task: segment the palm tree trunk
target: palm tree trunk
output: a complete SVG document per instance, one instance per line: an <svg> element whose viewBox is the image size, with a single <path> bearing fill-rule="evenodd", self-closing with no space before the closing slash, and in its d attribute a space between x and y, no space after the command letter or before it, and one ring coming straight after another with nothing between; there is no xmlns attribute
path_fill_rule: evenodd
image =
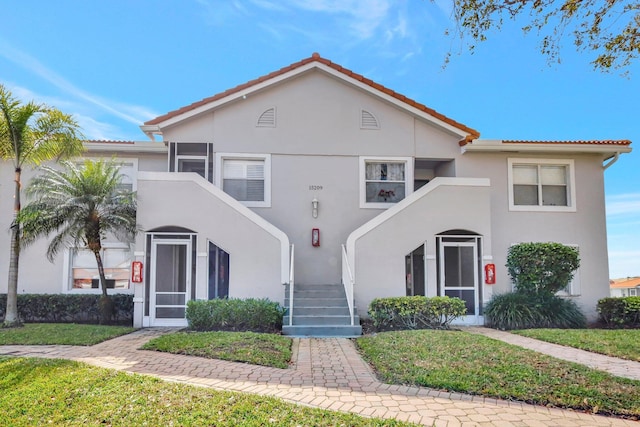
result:
<svg viewBox="0 0 640 427"><path fill-rule="evenodd" d="M100 323L104 325L110 324L112 320L113 308L113 304L107 292L106 275L105 275L103 262L100 253L100 245L98 245L98 248L93 250L97 263L100 280L100 286L102 291L102 295L99 302L100 319Z"/></svg>
<svg viewBox="0 0 640 427"><path fill-rule="evenodd" d="M18 314L17 299L18 277L18 273L20 246L20 227L17 221L17 218L21 208L20 195L20 189L21 169L16 167L15 172L14 212L13 221L11 226L10 259L8 276L7 302L4 323L4 327L19 326L21 323Z"/></svg>

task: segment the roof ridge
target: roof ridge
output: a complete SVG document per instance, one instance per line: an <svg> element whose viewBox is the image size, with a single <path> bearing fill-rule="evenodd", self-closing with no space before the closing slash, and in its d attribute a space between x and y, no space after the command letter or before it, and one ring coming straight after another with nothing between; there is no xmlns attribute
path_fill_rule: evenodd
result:
<svg viewBox="0 0 640 427"><path fill-rule="evenodd" d="M452 119L437 111L404 95L400 94L353 71L343 67L325 58L321 57L319 53L315 52L310 56L287 66L214 95L159 116L144 123L144 125L155 125L169 119L193 110L201 106L215 101L291 71L313 62L318 62L362 83L367 85L400 101L456 128L469 134L465 139L472 139L479 138L480 132Z"/></svg>

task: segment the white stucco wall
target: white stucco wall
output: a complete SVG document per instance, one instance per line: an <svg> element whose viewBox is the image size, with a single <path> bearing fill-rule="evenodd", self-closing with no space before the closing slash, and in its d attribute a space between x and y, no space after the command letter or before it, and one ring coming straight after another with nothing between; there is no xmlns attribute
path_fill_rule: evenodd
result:
<svg viewBox="0 0 640 427"><path fill-rule="evenodd" d="M372 299L378 297L405 296L405 256L426 242L426 292L428 296L437 296L436 236L447 231L459 229L475 233L483 237L479 257L490 257L492 248L490 190L490 182L484 179L437 178L411 196L373 221L376 227L372 228L368 224L353 232L349 238L347 247L355 278L355 302L360 314L365 315ZM481 285L484 298L488 299L491 295L491 286Z"/></svg>
<svg viewBox="0 0 640 427"><path fill-rule="evenodd" d="M251 209L286 233L296 248L296 282L307 284L339 283L341 279L341 246L353 230L385 210L359 207L360 187L359 157L413 157L417 155L432 159L451 159L460 154L459 136L438 128L386 101L380 99L321 71L314 70L268 89L237 100L216 110L163 129L164 140L183 142L212 142L216 153L271 154L271 207ZM256 127L257 118L268 108L276 108L276 127ZM381 127L377 130L359 128L362 109L374 113ZM311 228L320 228L321 247L311 247ZM318 219L311 216L311 202L316 197L320 202Z"/></svg>
<svg viewBox="0 0 640 427"><path fill-rule="evenodd" d="M197 233L197 245L198 261L206 266L209 240L227 252L230 257L229 298L265 298L282 303L284 299L283 283L288 279L288 263L289 243L286 235L243 206L196 174L190 173L140 173L138 183L138 221L144 231L169 226L176 226L189 229ZM208 276L200 264L196 281L196 298L207 299ZM144 233L140 233L136 243L136 251L144 251Z"/></svg>
<svg viewBox="0 0 640 427"><path fill-rule="evenodd" d="M596 305L598 300L609 295L608 259L606 233L604 194L604 181L601 155L553 155L544 154L472 153L465 153L456 162L457 176L464 177L484 176L490 178L492 185L491 192L493 252L497 273L496 293L510 292L512 285L505 266L507 251L512 244L523 242L556 242L568 245L576 245L580 250L581 266L578 272L579 284L579 294L573 297L591 321L597 318ZM575 159L575 176L576 212L515 212L509 210L508 165L508 158Z"/></svg>

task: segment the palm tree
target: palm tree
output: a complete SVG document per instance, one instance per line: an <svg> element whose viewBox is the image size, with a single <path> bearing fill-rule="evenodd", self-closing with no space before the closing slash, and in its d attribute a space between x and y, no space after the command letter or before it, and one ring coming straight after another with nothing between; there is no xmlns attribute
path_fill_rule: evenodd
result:
<svg viewBox="0 0 640 427"><path fill-rule="evenodd" d="M73 247L87 249L93 253L97 263L102 293L100 304L101 323L106 324L110 323L113 310L112 302L107 293L106 280L102 258L102 242L109 234L124 242L132 242L138 230L136 223L136 206L135 193L122 187L121 182L120 166L112 160L111 162L87 160L80 166L68 161L63 161L64 170L57 170L50 167L42 167L43 173L32 180L26 191L28 197L34 199L21 210L19 218L23 233L23 244L29 244L41 236L47 236L53 232L57 233L50 242L47 251L47 257L51 262L62 248Z"/></svg>
<svg viewBox="0 0 640 427"><path fill-rule="evenodd" d="M7 302L4 326L15 326L20 324L17 307L18 272L21 231L16 219L21 209L20 195L22 167L26 164L38 165L46 161L78 155L84 149L77 122L69 115L48 106L31 102L23 104L12 96L11 92L0 84L0 159L11 161L15 172L14 217L11 227L11 240L7 292Z"/></svg>

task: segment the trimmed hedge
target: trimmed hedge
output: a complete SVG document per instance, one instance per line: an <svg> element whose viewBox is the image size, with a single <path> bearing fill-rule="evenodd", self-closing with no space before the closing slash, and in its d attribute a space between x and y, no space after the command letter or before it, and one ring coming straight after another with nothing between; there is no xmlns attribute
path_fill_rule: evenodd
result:
<svg viewBox="0 0 640 427"><path fill-rule="evenodd" d="M99 306L100 294L18 294L18 313L21 320L28 323L42 322L47 323L80 323L99 324L100 317ZM127 294L110 294L114 307L112 318L114 324L131 325L133 320L133 295ZM6 294L0 294L0 318L4 319L6 307Z"/></svg>
<svg viewBox="0 0 640 427"><path fill-rule="evenodd" d="M282 328L283 316L286 310L279 303L264 299L251 299L221 299L188 301L186 312L189 329L199 331L241 331L264 332L279 332Z"/></svg>
<svg viewBox="0 0 640 427"><path fill-rule="evenodd" d="M614 297L599 299L597 306L597 310L602 321L609 327L640 327L640 296L629 296L631 297L613 298Z"/></svg>
<svg viewBox="0 0 640 427"><path fill-rule="evenodd" d="M376 298L370 303L368 313L377 330L432 329L448 329L452 321L466 314L465 302L459 298L441 297L409 296L405 297Z"/></svg>

